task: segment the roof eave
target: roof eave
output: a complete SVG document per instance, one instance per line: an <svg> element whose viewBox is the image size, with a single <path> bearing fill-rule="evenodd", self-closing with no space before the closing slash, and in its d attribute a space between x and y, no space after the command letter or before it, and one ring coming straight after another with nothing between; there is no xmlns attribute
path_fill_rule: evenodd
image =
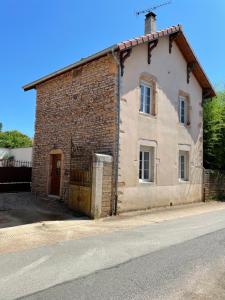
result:
<svg viewBox="0 0 225 300"><path fill-rule="evenodd" d="M189 48L194 58L194 62L198 64L198 66L200 69L203 75L205 80L207 83L207 87L204 87L199 81L199 84L201 85L204 95L204 90L207 90L206 97L203 97L204 99L211 98L217 95L216 94L216 93L213 86L205 72L200 63L198 59L187 38L182 29L181 31L182 35L185 40L185 41Z"/></svg>
<svg viewBox="0 0 225 300"><path fill-rule="evenodd" d="M150 34L133 39L117 44L116 44L97 53L88 57L68 66L50 74L28 84L22 87L26 91L36 88L37 85L53 78L75 68L106 55L111 52L118 50L118 51L122 51L159 38L173 34L171 33L181 32L181 35L189 53L186 58L188 63L190 59L189 54L192 58L192 60L197 64L199 72L195 76L203 90L203 98L208 98L216 96L216 93L211 83L203 69L200 64L193 50L184 34L182 26L179 23L178 25L170 27L161 31ZM184 56L182 49L180 49Z"/></svg>
<svg viewBox="0 0 225 300"><path fill-rule="evenodd" d="M55 77L64 73L77 67L87 63L91 61L106 55L111 52L116 50L118 47L117 45L113 45L113 46L107 48L86 58L82 59L79 61L75 63L69 65L59 70L49 74L49 75L42 77L41 78L30 83L25 85L22 87L24 91L29 91L27 90L35 89L37 85Z"/></svg>

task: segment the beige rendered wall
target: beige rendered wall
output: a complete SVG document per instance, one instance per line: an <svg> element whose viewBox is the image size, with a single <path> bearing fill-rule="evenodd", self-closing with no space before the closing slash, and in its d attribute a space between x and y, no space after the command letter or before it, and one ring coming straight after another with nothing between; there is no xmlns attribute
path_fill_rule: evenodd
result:
<svg viewBox="0 0 225 300"><path fill-rule="evenodd" d="M147 64L147 45L141 45L133 48L131 55L126 61L124 75L121 79L121 115L119 165L119 170L118 211L142 209L173 204L201 201L202 197L202 108L201 104L202 98L202 90L195 77L191 74L190 81L187 85L186 62L175 43L173 43L172 53L169 54L168 37L161 38L157 46L152 53L151 65ZM157 116L147 116L139 113L140 97L139 85L140 83L140 76L144 73L154 76L156 83L156 100ZM156 146L155 165L155 183L140 183L138 177L139 151L140 145ZM178 96L180 90L188 94L190 98L190 120L191 124L189 128L179 124L178 115ZM190 149L190 171L189 182L179 182L178 175L178 158L179 148Z"/></svg>

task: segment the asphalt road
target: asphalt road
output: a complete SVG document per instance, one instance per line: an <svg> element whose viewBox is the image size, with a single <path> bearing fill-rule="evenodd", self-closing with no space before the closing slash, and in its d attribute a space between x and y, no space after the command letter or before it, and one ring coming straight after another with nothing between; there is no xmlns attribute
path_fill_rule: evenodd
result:
<svg viewBox="0 0 225 300"><path fill-rule="evenodd" d="M99 299L217 299L225 299L225 209L224 210L147 225L124 231L118 231L78 240L63 242L59 244L8 254L0 254L0 300L19 299Z"/></svg>
<svg viewBox="0 0 225 300"><path fill-rule="evenodd" d="M46 299L52 299L56 300L69 299L67 300L82 299L124 299L211 299L225 299L225 230L221 230L189 241L146 255L109 269L100 271L85 277L61 284L21 299L27 300Z"/></svg>

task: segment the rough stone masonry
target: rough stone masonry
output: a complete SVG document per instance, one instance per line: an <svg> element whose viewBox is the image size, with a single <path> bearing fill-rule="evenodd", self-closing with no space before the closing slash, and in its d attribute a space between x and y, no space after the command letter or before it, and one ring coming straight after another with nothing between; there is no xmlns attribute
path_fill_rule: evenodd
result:
<svg viewBox="0 0 225 300"><path fill-rule="evenodd" d="M33 159L32 190L42 196L48 195L48 179L49 175L50 153L53 149L60 149L63 154L63 158L61 198L67 201L68 195L70 178L71 156L71 142L78 148L82 149L78 160L73 161L74 167L81 168L85 168L90 160L90 156L94 153L100 153L112 155L113 159L113 170L115 166L115 159L114 159L116 148L115 144L117 128L116 86L117 74L117 67L114 59L110 53L90 62L82 66L66 72L36 86L37 96L34 147L33 148ZM109 193L103 193L104 215L111 214L112 205L108 203ZM112 181L112 187L114 187L115 175L113 171ZM114 196L114 188L112 192L110 202Z"/></svg>

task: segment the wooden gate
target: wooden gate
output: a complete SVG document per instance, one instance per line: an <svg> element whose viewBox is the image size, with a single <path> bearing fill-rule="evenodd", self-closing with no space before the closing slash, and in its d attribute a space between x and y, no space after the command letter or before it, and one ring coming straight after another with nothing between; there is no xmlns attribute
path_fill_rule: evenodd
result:
<svg viewBox="0 0 225 300"><path fill-rule="evenodd" d="M23 161L7 160L0 160L0 192L5 192L26 191L30 191L31 179L32 169L31 164L32 163Z"/></svg>
<svg viewBox="0 0 225 300"><path fill-rule="evenodd" d="M77 212L84 214L91 217L91 198L92 176L92 158L91 154L86 151L82 148L78 147L74 147L72 144L71 151L71 160L70 181L70 185L68 205L69 207Z"/></svg>
<svg viewBox="0 0 225 300"><path fill-rule="evenodd" d="M72 172L72 176L70 185L70 189L69 206L71 208L78 212L82 213L88 216L90 216L91 210L91 172L90 170L86 171L75 170Z"/></svg>

